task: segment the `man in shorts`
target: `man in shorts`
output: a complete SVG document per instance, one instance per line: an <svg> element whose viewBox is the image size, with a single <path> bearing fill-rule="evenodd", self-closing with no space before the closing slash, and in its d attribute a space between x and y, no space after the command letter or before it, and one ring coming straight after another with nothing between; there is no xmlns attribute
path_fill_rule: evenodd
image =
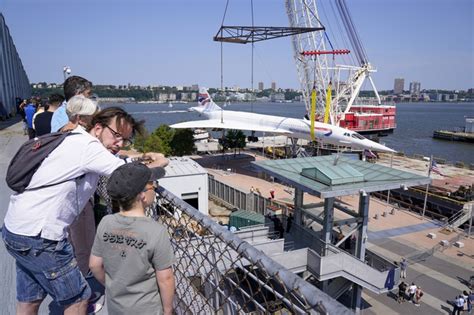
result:
<svg viewBox="0 0 474 315"><path fill-rule="evenodd" d="M87 132L81 124L72 131L77 134L68 137L56 148L44 160L33 176L25 192L11 195L8 209L4 222L2 234L7 250L16 259L17 307L17 314L37 314L40 306L46 295L50 295L56 303L64 308L64 314L85 314L91 290L78 267L72 247L67 237L67 229L75 219L79 216L94 192L100 175L108 176L126 161L113 155L125 142L130 141L138 124L130 115L123 111L114 110L102 119L93 120L93 127ZM150 167L166 166L168 162L161 156L155 155Z"/></svg>
<svg viewBox="0 0 474 315"><path fill-rule="evenodd" d="M107 184L107 191L113 202L118 204L120 212L105 216L98 227L90 259L89 266L94 275L106 288L106 300L109 314L172 314L172 307L175 288L174 274L172 268L175 258L166 228L152 219L145 216L145 208L155 200L155 181L164 175L164 168L149 168L142 164L134 162L123 165L113 172Z"/></svg>

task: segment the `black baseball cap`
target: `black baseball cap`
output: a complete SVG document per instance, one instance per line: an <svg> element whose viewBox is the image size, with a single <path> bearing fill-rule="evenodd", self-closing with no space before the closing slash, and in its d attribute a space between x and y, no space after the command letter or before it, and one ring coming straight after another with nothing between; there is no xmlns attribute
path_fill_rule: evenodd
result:
<svg viewBox="0 0 474 315"><path fill-rule="evenodd" d="M148 181L154 181L165 176L165 171L163 167L150 168L139 162L133 162L131 163L127 163L117 168L111 175L107 184L107 192L112 199L119 200L127 200L136 197L139 193L143 191Z"/></svg>

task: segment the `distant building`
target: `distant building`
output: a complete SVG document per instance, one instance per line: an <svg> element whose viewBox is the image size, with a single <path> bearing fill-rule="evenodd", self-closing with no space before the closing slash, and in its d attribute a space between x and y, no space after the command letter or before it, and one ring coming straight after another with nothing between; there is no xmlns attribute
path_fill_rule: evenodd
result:
<svg viewBox="0 0 474 315"><path fill-rule="evenodd" d="M404 88L404 78L396 78L394 81L394 94L403 94Z"/></svg>
<svg viewBox="0 0 474 315"><path fill-rule="evenodd" d="M199 85L197 84L193 84L191 88L191 90L195 91L198 90L199 90Z"/></svg>
<svg viewBox="0 0 474 315"><path fill-rule="evenodd" d="M285 100L285 94L283 93L272 93L270 96L270 100L273 102L284 102Z"/></svg>
<svg viewBox="0 0 474 315"><path fill-rule="evenodd" d="M410 95L415 96L419 96L421 91L421 86L420 82L410 82L409 89Z"/></svg>
<svg viewBox="0 0 474 315"><path fill-rule="evenodd" d="M275 91L276 89L276 82L272 82L271 85L271 89Z"/></svg>
<svg viewBox="0 0 474 315"><path fill-rule="evenodd" d="M258 89L259 91L263 91L264 89L264 83L263 82L259 82L258 85Z"/></svg>

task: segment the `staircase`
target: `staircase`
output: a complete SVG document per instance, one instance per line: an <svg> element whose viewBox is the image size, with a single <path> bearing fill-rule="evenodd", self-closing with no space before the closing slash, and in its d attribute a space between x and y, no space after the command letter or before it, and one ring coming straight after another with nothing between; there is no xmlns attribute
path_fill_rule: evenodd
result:
<svg viewBox="0 0 474 315"><path fill-rule="evenodd" d="M445 228L457 228L468 221L471 218L474 205L474 202L470 201L472 202L465 203L463 208L452 216L448 221L444 227Z"/></svg>

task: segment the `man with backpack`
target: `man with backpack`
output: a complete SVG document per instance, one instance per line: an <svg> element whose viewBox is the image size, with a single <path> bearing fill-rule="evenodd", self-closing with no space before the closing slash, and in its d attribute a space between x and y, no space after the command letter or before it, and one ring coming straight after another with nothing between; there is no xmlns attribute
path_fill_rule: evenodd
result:
<svg viewBox="0 0 474 315"><path fill-rule="evenodd" d="M11 196L7 213L5 217L2 234L7 250L16 259L17 285L17 312L21 314L37 314L40 305L47 295L51 295L57 304L64 307L64 314L85 314L91 291L86 281L78 268L72 247L67 238L67 229L80 213L94 192L100 175L109 175L126 161L113 155L126 143L130 141L141 124L123 110L117 110L101 120L92 121L93 126L88 132L80 125L65 137L61 141L40 163L29 180L25 181L21 178L15 181L21 185L12 185L7 172L7 181L10 187L15 187L17 192ZM33 142L28 154L28 160L24 161L26 168L30 167L29 162L34 160L34 154L49 146L39 141ZM155 154L149 167L164 167L169 162L163 157Z"/></svg>

